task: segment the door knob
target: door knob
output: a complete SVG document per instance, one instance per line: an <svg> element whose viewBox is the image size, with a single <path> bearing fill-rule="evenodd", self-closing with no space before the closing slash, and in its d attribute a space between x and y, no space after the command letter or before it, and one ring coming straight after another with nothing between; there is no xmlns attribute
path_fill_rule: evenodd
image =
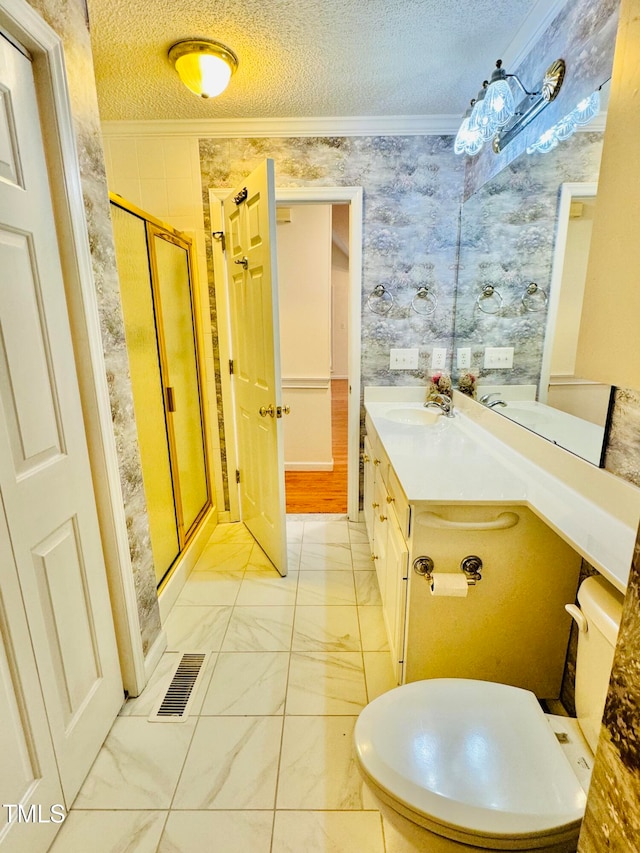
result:
<svg viewBox="0 0 640 853"><path fill-rule="evenodd" d="M280 418L284 415L288 415L290 412L290 407L287 405L283 406L277 406L276 410L276 414L278 418Z"/></svg>
<svg viewBox="0 0 640 853"><path fill-rule="evenodd" d="M269 414L272 418L275 417L275 409L273 404L270 404L268 408L264 406L260 407L259 412L260 416L264 418Z"/></svg>
<svg viewBox="0 0 640 853"><path fill-rule="evenodd" d="M233 262L237 265L241 265L245 271L248 269L249 262L247 257L245 255L242 259L236 260Z"/></svg>

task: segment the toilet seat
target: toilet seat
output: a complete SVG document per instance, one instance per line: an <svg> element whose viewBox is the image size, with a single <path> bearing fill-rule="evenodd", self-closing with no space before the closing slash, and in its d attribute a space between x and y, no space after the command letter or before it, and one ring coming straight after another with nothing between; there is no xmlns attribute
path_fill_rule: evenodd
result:
<svg viewBox="0 0 640 853"><path fill-rule="evenodd" d="M411 819L445 837L473 843L490 842L499 848L500 842L538 839L545 842L577 836L587 798L533 693L507 685L463 679L432 679L404 685L378 697L361 712L354 731L356 756L363 773L382 797Z"/></svg>

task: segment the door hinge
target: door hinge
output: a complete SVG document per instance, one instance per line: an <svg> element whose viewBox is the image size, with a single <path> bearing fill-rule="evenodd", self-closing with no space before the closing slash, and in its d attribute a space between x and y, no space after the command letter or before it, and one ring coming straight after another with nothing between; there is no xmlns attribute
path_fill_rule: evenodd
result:
<svg viewBox="0 0 640 853"><path fill-rule="evenodd" d="M248 196L248 191L247 187L243 187L238 193L238 194L234 196L234 201L237 206L246 200Z"/></svg>
<svg viewBox="0 0 640 853"><path fill-rule="evenodd" d="M226 252L226 240L225 235L223 231L213 231L212 234L213 239L217 240L220 244L223 252Z"/></svg>
<svg viewBox="0 0 640 853"><path fill-rule="evenodd" d="M240 470L238 469L236 469L236 483L239 484L241 480L240 474Z"/></svg>
<svg viewBox="0 0 640 853"><path fill-rule="evenodd" d="M232 376L234 373L234 363L233 359L229 359L229 372Z"/></svg>

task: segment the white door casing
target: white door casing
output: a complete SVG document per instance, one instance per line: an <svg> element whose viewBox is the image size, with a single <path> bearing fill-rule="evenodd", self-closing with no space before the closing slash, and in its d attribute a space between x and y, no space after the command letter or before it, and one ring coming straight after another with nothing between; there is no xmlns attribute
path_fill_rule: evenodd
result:
<svg viewBox="0 0 640 853"><path fill-rule="evenodd" d="M123 693L103 553L94 495L66 301L31 65L27 57L0 37L0 254L0 479L8 528L66 804L73 800L122 703Z"/></svg>
<svg viewBox="0 0 640 853"><path fill-rule="evenodd" d="M274 163L267 159L235 190L223 202L226 242L226 259L234 366L234 392L242 519L281 575L287 575L287 563L284 470L284 440L282 422L277 273Z"/></svg>

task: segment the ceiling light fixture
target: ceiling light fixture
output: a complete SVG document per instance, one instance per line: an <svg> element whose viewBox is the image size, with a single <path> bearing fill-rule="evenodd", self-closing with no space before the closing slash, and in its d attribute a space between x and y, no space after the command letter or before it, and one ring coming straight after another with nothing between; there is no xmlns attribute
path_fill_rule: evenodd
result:
<svg viewBox="0 0 640 853"><path fill-rule="evenodd" d="M502 65L502 60L498 60L489 81L485 81L476 99L472 103L472 110L470 116L465 115L454 144L455 153L465 153L471 156L478 153L482 146L465 144L470 132L474 134L479 133L483 143L493 137L493 151L499 153L516 136L550 103L554 100L561 88L566 69L564 61L559 58L548 68L535 91L528 91L517 76L506 72ZM517 104L512 88L509 84L509 80L514 80L524 95Z"/></svg>
<svg viewBox="0 0 640 853"><path fill-rule="evenodd" d="M210 98L221 94L226 88L232 75L238 67L238 58L230 48L216 41L201 39L188 39L176 43L169 49L168 56L185 86L201 98Z"/></svg>
<svg viewBox="0 0 640 853"><path fill-rule="evenodd" d="M567 139L581 126L588 124L600 112L600 90L598 89L588 97L579 102L576 107L540 136L537 141L527 148L527 153L546 153L556 147L558 143Z"/></svg>

